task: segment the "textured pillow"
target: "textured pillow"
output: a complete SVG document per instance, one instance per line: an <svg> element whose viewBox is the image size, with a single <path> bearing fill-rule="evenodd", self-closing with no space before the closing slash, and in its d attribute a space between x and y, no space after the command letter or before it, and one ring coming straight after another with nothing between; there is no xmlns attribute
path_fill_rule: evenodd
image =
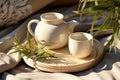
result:
<svg viewBox="0 0 120 80"><path fill-rule="evenodd" d="M4 26L16 23L21 20L25 18L31 14L44 7L50 3L54 1L55 0L0 0L0 24L1 28L2 26L6 27Z"/></svg>

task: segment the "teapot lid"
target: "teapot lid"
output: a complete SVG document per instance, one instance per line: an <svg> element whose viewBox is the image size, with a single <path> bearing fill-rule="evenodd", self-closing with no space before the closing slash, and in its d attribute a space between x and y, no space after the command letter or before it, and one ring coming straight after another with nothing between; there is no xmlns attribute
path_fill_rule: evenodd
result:
<svg viewBox="0 0 120 80"><path fill-rule="evenodd" d="M48 13L44 13L40 16L42 21L53 21L57 22L58 20L58 22L64 19L62 18L64 17L63 14L55 12L46 12Z"/></svg>

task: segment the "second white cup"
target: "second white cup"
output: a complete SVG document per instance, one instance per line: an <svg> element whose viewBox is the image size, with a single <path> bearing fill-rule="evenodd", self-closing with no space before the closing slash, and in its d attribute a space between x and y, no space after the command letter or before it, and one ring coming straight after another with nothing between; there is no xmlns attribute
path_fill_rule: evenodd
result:
<svg viewBox="0 0 120 80"><path fill-rule="evenodd" d="M84 58L90 55L93 47L93 36L91 34L83 32L74 32L76 33L72 33L69 35L69 39L68 46L69 50L72 55L78 58Z"/></svg>

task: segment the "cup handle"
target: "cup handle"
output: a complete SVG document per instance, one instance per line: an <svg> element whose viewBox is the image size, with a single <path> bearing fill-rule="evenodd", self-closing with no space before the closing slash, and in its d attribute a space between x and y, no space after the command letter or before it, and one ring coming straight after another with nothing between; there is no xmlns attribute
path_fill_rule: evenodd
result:
<svg viewBox="0 0 120 80"><path fill-rule="evenodd" d="M34 37L35 37L34 33L31 28L31 25L34 23L38 24L40 22L38 21L40 20L34 19L30 21L29 22L27 26L29 33Z"/></svg>

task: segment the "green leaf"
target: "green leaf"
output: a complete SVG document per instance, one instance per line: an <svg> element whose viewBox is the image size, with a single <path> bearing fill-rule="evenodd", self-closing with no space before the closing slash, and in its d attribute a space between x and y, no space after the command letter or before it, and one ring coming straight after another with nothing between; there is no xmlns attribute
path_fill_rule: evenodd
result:
<svg viewBox="0 0 120 80"><path fill-rule="evenodd" d="M96 35L102 31L103 30L108 29L112 29L113 33L112 32L112 36L110 40L107 45L110 46L108 47L114 46L115 49L116 45L116 40L120 40L120 23L118 22L120 19L120 0L80 0L81 2L79 6L79 8L78 13L76 10L76 14L83 15L87 15L91 16L91 15L93 16L94 15L92 22L91 29L89 30L90 32L94 31L98 31L96 33ZM105 19L103 23L98 27L96 27L98 28L94 27L94 25L99 18L103 18ZM93 5L89 6L87 6L87 3L94 3ZM107 12L106 16L105 14L104 16L104 12Z"/></svg>

